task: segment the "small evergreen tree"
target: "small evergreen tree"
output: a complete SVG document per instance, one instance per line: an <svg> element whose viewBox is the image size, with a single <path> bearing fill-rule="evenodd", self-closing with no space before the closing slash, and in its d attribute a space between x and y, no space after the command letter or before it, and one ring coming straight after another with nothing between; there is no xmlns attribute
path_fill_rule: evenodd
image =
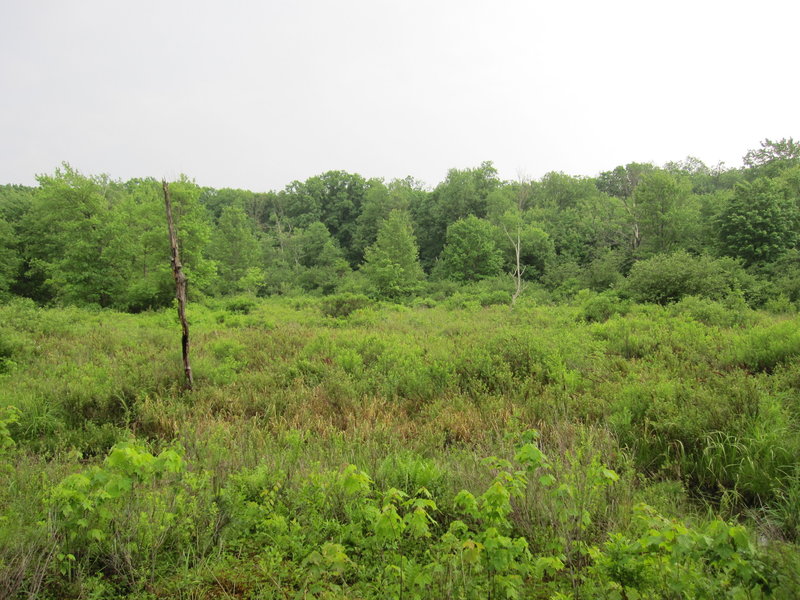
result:
<svg viewBox="0 0 800 600"><path fill-rule="evenodd" d="M375 243L367 249L362 270L377 297L395 299L410 295L417 291L424 276L418 255L418 249L408 214L399 210L393 210L381 226Z"/></svg>

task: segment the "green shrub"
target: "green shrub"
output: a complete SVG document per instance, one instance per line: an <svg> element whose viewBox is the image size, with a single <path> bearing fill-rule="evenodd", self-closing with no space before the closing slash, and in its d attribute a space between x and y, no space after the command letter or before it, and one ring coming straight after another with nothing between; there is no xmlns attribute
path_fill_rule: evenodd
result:
<svg viewBox="0 0 800 600"><path fill-rule="evenodd" d="M728 357L722 361L727 364L743 367L754 371L771 372L779 365L794 359L800 355L800 329L797 325L797 321L794 319L786 322L776 324L763 329L754 329L743 334L739 337L728 351Z"/></svg>
<svg viewBox="0 0 800 600"><path fill-rule="evenodd" d="M686 296L693 295L719 300L732 292L740 289L746 277L741 267L733 259L714 259L707 256L694 256L684 251L680 251L672 254L660 254L634 264L627 278L626 288L636 301L664 304L677 301Z"/></svg>
<svg viewBox="0 0 800 600"><path fill-rule="evenodd" d="M581 278L584 284L590 289L598 292L602 292L618 286L625 280L621 273L624 269L628 257L623 253L618 251L616 252L608 250L604 252L585 267Z"/></svg>
<svg viewBox="0 0 800 600"><path fill-rule="evenodd" d="M235 313L247 315L256 307L257 301L254 297L242 296L232 298L225 303L225 308L229 311Z"/></svg>
<svg viewBox="0 0 800 600"><path fill-rule="evenodd" d="M63 540L62 548L56 557L61 574L71 578L82 572L104 570L120 578L127 586L138 587L154 580L158 569L171 569L170 561L196 559L207 551L213 542L215 511L209 501L207 477L189 474L179 453L171 448L153 456L141 443L123 443L115 446L101 465L67 476L53 489L50 498L52 526Z"/></svg>
<svg viewBox="0 0 800 600"><path fill-rule="evenodd" d="M600 294L591 295L587 298L581 300L581 310L583 319L588 322L604 322L613 316L619 314L624 315L628 309L628 303L621 300L618 294L611 292L604 292Z"/></svg>
<svg viewBox="0 0 800 600"><path fill-rule="evenodd" d="M797 313L797 305L786 296L782 294L767 301L763 304L763 309L773 314L779 315L782 314L793 314Z"/></svg>
<svg viewBox="0 0 800 600"><path fill-rule="evenodd" d="M752 319L752 312L747 306L741 307L734 307L726 306L725 303L698 296L685 296L671 307L671 315L685 315L705 325L716 327L734 327L746 324Z"/></svg>
<svg viewBox="0 0 800 600"><path fill-rule="evenodd" d="M410 306L417 308L433 308L437 306L439 302L429 297L416 297L411 301Z"/></svg>
<svg viewBox="0 0 800 600"><path fill-rule="evenodd" d="M30 338L30 336L9 327L4 327L0 326L0 374L7 373L22 365L35 351L35 347Z"/></svg>
<svg viewBox="0 0 800 600"><path fill-rule="evenodd" d="M478 297L479 304L484 307L496 305L507 305L511 303L511 293L503 290L497 290L495 291L482 293Z"/></svg>
<svg viewBox="0 0 800 600"><path fill-rule="evenodd" d="M12 437L10 427L19 421L19 410L12 406L8 406L0 408L0 467L2 467L2 461L9 452L15 447L15 443Z"/></svg>
<svg viewBox="0 0 800 600"><path fill-rule="evenodd" d="M607 341L607 350L628 359L642 359L654 355L661 345L657 330L653 323L636 320L615 320L604 323L595 330L595 335Z"/></svg>
<svg viewBox="0 0 800 600"><path fill-rule="evenodd" d="M590 550L593 563L589 570L593 579L583 588L587 597L637 598L761 598L768 597L776 579L767 566L761 553L744 527L715 520L702 527L692 528L683 523L664 518L647 505L638 505L635 509L638 528L644 532L641 536L632 538L621 534L613 535L603 546Z"/></svg>
<svg viewBox="0 0 800 600"><path fill-rule="evenodd" d="M453 310L463 309L468 310L474 310L479 309L481 305L479 298L470 293L457 292L445 300L442 305L448 309Z"/></svg>
<svg viewBox="0 0 800 600"><path fill-rule="evenodd" d="M355 294L342 294L327 297L322 300L320 305L322 313L327 316L336 318L349 316L355 311L372 305L373 301L365 295Z"/></svg>

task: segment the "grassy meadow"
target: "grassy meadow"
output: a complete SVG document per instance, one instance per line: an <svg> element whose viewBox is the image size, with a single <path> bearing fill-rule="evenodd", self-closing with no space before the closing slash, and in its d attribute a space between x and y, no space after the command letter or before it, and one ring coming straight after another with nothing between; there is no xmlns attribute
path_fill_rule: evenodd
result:
<svg viewBox="0 0 800 600"><path fill-rule="evenodd" d="M742 303L688 297L665 308L586 293L558 307L523 298L513 309L488 299L417 300L410 306L376 302L357 296L216 299L189 305L195 391L183 391L178 318L174 308L135 314L74 308L41 308L19 298L0 307L0 598L206 598L290 599L378 598L796 598L800 593L800 318L792 312L752 310Z"/></svg>

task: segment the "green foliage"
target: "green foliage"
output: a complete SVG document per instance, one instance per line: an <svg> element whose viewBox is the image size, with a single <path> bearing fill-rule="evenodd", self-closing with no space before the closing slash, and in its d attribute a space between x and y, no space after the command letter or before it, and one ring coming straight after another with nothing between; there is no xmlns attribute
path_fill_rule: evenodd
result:
<svg viewBox="0 0 800 600"><path fill-rule="evenodd" d="M567 298L584 288L600 291L617 287L634 259L683 250L693 253L720 252L761 268L748 301L759 306L782 294L795 303L792 271L767 265L794 248L800 178L792 140L765 141L761 150L748 153L747 184L739 170L707 167L691 157L660 169L648 164L633 163L602 174L595 180L552 171L538 181L502 182L489 161L474 169L452 170L432 193L411 177L386 183L335 170L288 185L284 191L257 194L243 190L200 188L184 176L170 185L179 241L192 295L239 293L293 295L304 291L327 295L339 290L397 299L420 293L419 271L409 243L410 222L396 232L394 248L385 240L377 245L379 229L395 209L409 214L419 246L420 263L430 272L461 282L478 280L516 269L518 245L522 278L539 281L558 298ZM134 179L123 183L104 176L84 176L65 164L52 175L41 175L38 189L3 185L0 194L0 295L21 294L37 300L117 308L137 312L169 305L173 296L168 247L163 224L163 200L159 183L152 179Z"/></svg>
<svg viewBox="0 0 800 600"><path fill-rule="evenodd" d="M374 303L367 296L354 294L341 294L325 298L321 303L321 311L327 316L336 318L341 317L348 317L355 311L372 305Z"/></svg>
<svg viewBox="0 0 800 600"><path fill-rule="evenodd" d="M423 184L410 177L403 179L396 179L384 186L376 182L369 188L365 194L361 212L356 220L356 228L353 240L353 247L362 255L366 249L376 241L381 225L394 210L409 211L413 204L427 197L427 192L422 188Z"/></svg>
<svg viewBox="0 0 800 600"><path fill-rule="evenodd" d="M11 287L16 278L18 268L21 261L16 247L17 243L17 239L11 225L0 216L0 301L7 298Z"/></svg>
<svg viewBox="0 0 800 600"><path fill-rule="evenodd" d="M441 274L445 277L463 282L474 281L499 274L502 263L502 255L495 242L497 235L490 223L471 215L450 225L447 229L446 244L442 254L440 269Z"/></svg>
<svg viewBox="0 0 800 600"><path fill-rule="evenodd" d="M501 182L492 164L451 172L432 193L411 178L386 184L335 170L270 193L203 189L184 177L170 185L182 256L191 284L192 355L198 386L190 395L181 390L180 354L160 184L152 179L121 181L82 175L67 165L39 178L39 187L0 186L0 301L14 295L71 306L44 309L15 297L0 306L0 573L0 597L485 598L798 597L797 541L800 537L800 441L797 220L800 174L791 138L748 153L745 169L708 168L695 158L657 168L635 162L592 179L551 172L537 181ZM509 310L518 251L529 291ZM439 276L423 281L415 239L422 264ZM364 294L406 303L377 303Z"/></svg>
<svg viewBox="0 0 800 600"><path fill-rule="evenodd" d="M562 259L584 263L593 255L607 247L621 245L625 242L623 205L618 200L610 197L599 190L591 179L580 177L572 177L563 173L552 172L545 175L540 182L531 182L529 195L519 205L524 206L526 219L544 230L553 242L555 253Z"/></svg>
<svg viewBox="0 0 800 600"><path fill-rule="evenodd" d="M619 314L625 314L629 308L629 304L621 299L617 293L613 292L605 292L600 294L587 294L581 302L582 314L583 318L588 322L604 322L613 316Z"/></svg>
<svg viewBox="0 0 800 600"><path fill-rule="evenodd" d="M217 262L221 284L224 291L228 293L244 291L255 292L259 283L260 247L254 231L254 224L240 207L228 206L222 209L210 243L209 256Z"/></svg>
<svg viewBox="0 0 800 600"><path fill-rule="evenodd" d="M627 279L626 287L634 300L641 302L651 302L663 304L677 301L686 296L699 296L718 300L740 289L746 277L737 263L728 259L714 259L707 256L693 256L683 251L670 254L661 254L634 264Z"/></svg>
<svg viewBox="0 0 800 600"><path fill-rule="evenodd" d="M295 234L292 240L292 245L297 267L297 281L305 291L320 291L327 294L332 293L340 282L343 276L350 270L340 246L322 222L314 222L306 229Z"/></svg>
<svg viewBox="0 0 800 600"><path fill-rule="evenodd" d="M792 303L800 302L800 252L795 249L790 249L773 262L762 267L758 271L758 275L762 288L761 296L768 301L772 300L787 300Z"/></svg>
<svg viewBox="0 0 800 600"><path fill-rule="evenodd" d="M52 491L49 502L51 509L51 525L64 541L56 559L61 574L71 578L80 569L97 562L122 576L131 587L154 581L157 568L163 567L164 554L191 556L192 551L207 550L203 546L211 542L214 514L202 515L198 509L198 502L207 483L206 478L187 474L180 454L170 448L155 456L138 443L123 443L115 446L100 466L67 476Z"/></svg>
<svg viewBox="0 0 800 600"><path fill-rule="evenodd" d="M625 268L630 266L626 255L620 252L608 250L602 252L591 261L584 269L580 277L581 281L588 289L600 292L619 287L623 281L622 273Z"/></svg>
<svg viewBox="0 0 800 600"><path fill-rule="evenodd" d="M107 177L87 178L65 164L51 176L39 176L40 186L23 228L23 238L29 253L27 257L31 269L41 273L57 296L71 303L94 303L108 307L124 283L124 274L116 271L109 262L100 260L103 253L108 252L114 243L111 213L112 202L106 196L115 193Z"/></svg>
<svg viewBox="0 0 800 600"><path fill-rule="evenodd" d="M795 142L792 137L774 141L767 138L760 143L761 148L748 151L743 158L744 165L748 168L750 175L774 177L786 170L800 165L800 143Z"/></svg>
<svg viewBox="0 0 800 600"><path fill-rule="evenodd" d="M635 190L645 175L652 172L654 169L653 165L648 163L630 163L624 166L617 166L614 170L601 173L597 180L596 186L608 195L620 198L628 198L632 196Z"/></svg>
<svg viewBox="0 0 800 600"><path fill-rule="evenodd" d="M719 327L732 327L745 325L753 321L754 313L745 305L737 306L735 302L730 302L731 298L722 302L703 297L693 296L686 296L671 306L673 314L687 316L708 326Z"/></svg>
<svg viewBox="0 0 800 600"><path fill-rule="evenodd" d="M689 188L687 180L677 178L666 171L656 170L643 175L632 195L631 204L634 211L634 218L639 227L641 239L642 249L651 252L668 252L680 247L685 247L687 242L692 236L691 228L698 221L697 212L689 202Z"/></svg>
<svg viewBox="0 0 800 600"><path fill-rule="evenodd" d="M15 447L15 443L11 435L10 428L11 425L18 422L19 416L19 410L12 406L8 406L0 409L0 461L5 458L5 455L11 451ZM0 462L1 467L3 462Z"/></svg>
<svg viewBox="0 0 800 600"><path fill-rule="evenodd" d="M179 245L181 259L189 281L190 299L192 290L203 292L213 289L217 276L217 264L208 258L208 246L211 240L212 226L209 215L199 200L202 190L192 181L182 175L177 181L169 183L174 219ZM159 219L159 230L163 232L163 222Z"/></svg>
<svg viewBox="0 0 800 600"><path fill-rule="evenodd" d="M373 289L378 298L397 299L409 296L420 289L424 275L418 259L418 252L410 221L406 213L394 210L380 227L375 244L367 249L362 271Z"/></svg>
<svg viewBox="0 0 800 600"><path fill-rule="evenodd" d="M741 336L729 350L730 362L755 371L771 371L779 365L794 360L800 353L800 334L794 322L788 321L765 328L754 329Z"/></svg>
<svg viewBox="0 0 800 600"><path fill-rule="evenodd" d="M513 211L505 214L499 219L499 226L503 233L502 237L498 239L497 246L504 249L504 258L506 270L513 273L516 268L516 250L519 245L520 267L526 279L540 279L555 256L554 244L549 235L538 226L524 223L520 215Z"/></svg>
<svg viewBox="0 0 800 600"><path fill-rule="evenodd" d="M441 468L433 461L409 452L405 452L389 456L380 464L376 473L376 479L383 481L386 487L394 487L401 490L407 494L412 494L423 487L434 495L442 489L445 475Z"/></svg>
<svg viewBox="0 0 800 600"><path fill-rule="evenodd" d="M594 562L592 573L596 579L589 588L590 593L612 598L681 597L708 598L769 598L773 578L745 528L714 520L702 528L694 529L656 514L649 506L639 504L636 508L636 518L644 532L640 537L632 539L619 534L591 552Z"/></svg>
<svg viewBox="0 0 800 600"><path fill-rule="evenodd" d="M420 248L421 261L429 270L440 255L445 244L445 233L450 225L469 216L483 218L487 216L489 196L502 185L491 162L487 161L472 169L450 169L444 181L440 183L429 197L419 195L412 200L411 211Z"/></svg>
<svg viewBox="0 0 800 600"><path fill-rule="evenodd" d="M314 176L303 182L294 182L288 186L282 199L282 213L291 226L307 229L316 222L321 222L335 242L336 246L345 250L350 266L356 266L361 258L356 247L352 243L356 230L356 221L360 213L365 195L371 187L383 185L376 181L367 181L358 174L352 174L341 171L329 171L318 176Z"/></svg>
<svg viewBox="0 0 800 600"><path fill-rule="evenodd" d="M745 588L752 597L794 597L791 556L798 529L798 436L796 316L750 310L736 294L717 301L692 295L668 306L637 305L612 292L581 292L569 306L537 305L525 298L513 310L481 300L508 290L508 277L464 285L436 282L430 293L460 295L461 309L445 299L411 308L348 297L261 299L245 296L192 304L193 362L198 384L191 396L180 390L180 352L173 309L134 315L72 308L42 309L21 300L0 307L0 345L10 362L0 377L1 405L14 405L16 418L1 418L17 449L5 451L0 477L0 583L12 580L17 597L36 592L46 597L215 595L353 597L589 597L730 596ZM633 513L637 499L653 505L669 519L647 510L647 520ZM180 454L180 469L158 459L162 451ZM740 539L761 539L752 553ZM672 536L692 543L676 551Z"/></svg>
<svg viewBox="0 0 800 600"><path fill-rule="evenodd" d="M42 175L31 208L19 226L28 283L38 281L38 289L28 291L38 298L54 297L63 302L125 308L135 311L169 304L170 295L169 245L164 230L164 204L159 185L154 180L132 181L124 185L110 180L105 176L87 178L66 164L52 175ZM198 204L199 188L187 179L183 178L171 184L171 193L182 261L194 291L206 290L214 283L215 265L206 259L204 253L210 234L210 226L204 208Z"/></svg>
<svg viewBox="0 0 800 600"><path fill-rule="evenodd" d="M716 222L720 247L724 254L742 259L749 265L773 261L788 249L793 248L797 241L797 228L800 217L796 200L782 182L772 179L760 178L750 183L740 183L734 189L734 194L726 208L721 213Z"/></svg>

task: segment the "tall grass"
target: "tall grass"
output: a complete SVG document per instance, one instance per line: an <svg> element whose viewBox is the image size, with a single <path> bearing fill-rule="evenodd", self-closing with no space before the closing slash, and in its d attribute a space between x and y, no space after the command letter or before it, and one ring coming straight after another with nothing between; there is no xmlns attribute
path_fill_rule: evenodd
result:
<svg viewBox="0 0 800 600"><path fill-rule="evenodd" d="M633 504L643 498L680 518L702 520L706 510L748 521L768 539L797 538L800 453L796 318L757 312L689 298L671 307L632 305L593 308L589 319L586 306L539 306L522 301L514 308L465 302L463 309L425 304L409 308L348 297L337 303L313 299L247 300L193 305L190 311L196 391L181 390L179 327L172 311L126 314L68 309L42 309L20 301L0 307L0 406L15 406L19 415L6 428L16 444L0 473L1 484L17 491L3 495L0 545L10 548L0 567L22 593L38 586L70 597L104 585L86 561L78 573L48 553L64 541L36 523L47 522L46 492L68 473L99 464L116 444L137 439L154 453L177 444L188 466L184 486L195 486L202 504L186 510L222 515L219 520L191 520L220 531L188 540L186 531L166 545L160 568L224 579L222 564L231 564L228 576L237 582L252 564L226 552L224 528L240 532L243 549L255 543L219 499L226 488L260 503L259 495L279 484L278 499L295 512L317 479L352 465L373 477L376 486L412 494L425 487L448 512L449 500L462 488L479 495L495 476L480 467L480 456L512 458L521 433L535 427L555 470L585 494L597 519L579 540L597 544L608 534L635 528ZM533 494L514 501L513 528L533 547L547 547L554 508L547 497ZM597 456L624 476L615 492L598 496L582 483ZM175 500L155 479L149 506ZM142 582L136 571L128 571L126 594ZM151 568L145 580L173 589ZM104 572L112 578L124 568L110 563ZM575 558L576 578L587 560Z"/></svg>

